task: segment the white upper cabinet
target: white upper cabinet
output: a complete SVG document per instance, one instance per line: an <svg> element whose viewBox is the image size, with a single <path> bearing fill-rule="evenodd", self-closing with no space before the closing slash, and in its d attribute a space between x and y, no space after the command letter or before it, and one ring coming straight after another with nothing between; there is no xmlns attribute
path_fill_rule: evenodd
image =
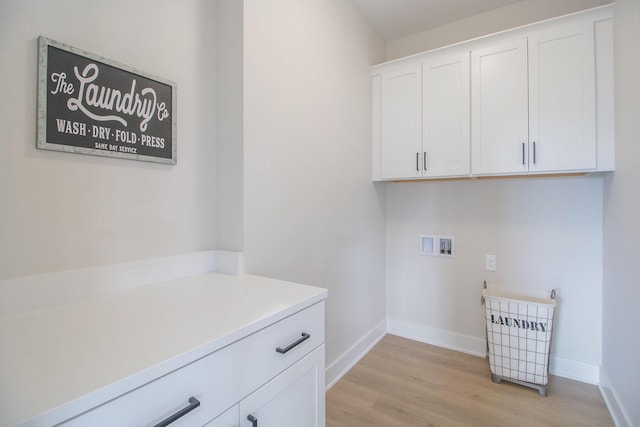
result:
<svg viewBox="0 0 640 427"><path fill-rule="evenodd" d="M421 88L421 68L419 64L411 67L383 74L381 78L381 119L380 123L381 147L381 171L383 179L396 178L412 178L419 176L421 167L419 163L420 159L422 131L421 103L422 99Z"/></svg>
<svg viewBox="0 0 640 427"><path fill-rule="evenodd" d="M596 137L595 74L593 22L570 25L530 33L527 38L472 51L473 123L472 127L473 175L508 174L523 172L563 172L592 170L596 168Z"/></svg>
<svg viewBox="0 0 640 427"><path fill-rule="evenodd" d="M374 79L374 94L379 90L378 118L379 130L379 160L380 178L385 179L404 179L469 175L469 52L457 55L435 56L419 64L381 74L379 79Z"/></svg>
<svg viewBox="0 0 640 427"><path fill-rule="evenodd" d="M572 173L614 170L614 152L612 6L602 6L597 8L522 27L412 56L372 67L373 92L373 181L507 175Z"/></svg>
<svg viewBox="0 0 640 427"><path fill-rule="evenodd" d="M596 92L593 23L588 22L535 33L529 36L529 93L530 101L529 124L529 167L531 171L554 171L587 170L596 168Z"/></svg>
<svg viewBox="0 0 640 427"><path fill-rule="evenodd" d="M470 150L469 141L470 135L469 86L469 53L465 52L459 55L432 59L424 63L422 67L423 82L422 149L422 177L468 176L470 172Z"/></svg>
<svg viewBox="0 0 640 427"><path fill-rule="evenodd" d="M527 82L527 43L526 38L514 41L496 44L472 52L472 174L481 174L520 173L528 170L528 105Z"/></svg>

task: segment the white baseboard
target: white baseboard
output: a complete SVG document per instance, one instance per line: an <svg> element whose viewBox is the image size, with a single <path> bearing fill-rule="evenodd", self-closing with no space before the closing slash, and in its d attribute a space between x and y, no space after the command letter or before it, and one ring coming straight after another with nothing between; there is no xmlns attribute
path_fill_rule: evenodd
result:
<svg viewBox="0 0 640 427"><path fill-rule="evenodd" d="M567 358L555 356L550 356L549 372L554 375L591 384L597 385L600 380L600 366L590 363Z"/></svg>
<svg viewBox="0 0 640 427"><path fill-rule="evenodd" d="M0 280L0 316L7 315L64 304L113 292L117 292L166 281L216 271L216 251L205 251L184 254L74 270Z"/></svg>
<svg viewBox="0 0 640 427"><path fill-rule="evenodd" d="M386 322L382 321L377 325L326 368L325 372L326 388L327 391L341 378L363 357L383 338L387 331Z"/></svg>
<svg viewBox="0 0 640 427"><path fill-rule="evenodd" d="M412 322L395 319L388 319L388 333L453 350L481 357L486 357L486 340L470 336L455 333ZM556 356L552 356L550 362L550 373L559 376L591 384L599 384L599 365L584 362Z"/></svg>
<svg viewBox="0 0 640 427"><path fill-rule="evenodd" d="M632 425L630 418L627 414L627 412L621 403L606 371L601 366L600 373L600 381L599 386L602 396L616 426L617 427L631 427Z"/></svg>
<svg viewBox="0 0 640 427"><path fill-rule="evenodd" d="M481 357L486 357L486 342L482 339L466 335L458 334L424 325L413 322L395 319L388 319L388 333L410 339L469 354Z"/></svg>

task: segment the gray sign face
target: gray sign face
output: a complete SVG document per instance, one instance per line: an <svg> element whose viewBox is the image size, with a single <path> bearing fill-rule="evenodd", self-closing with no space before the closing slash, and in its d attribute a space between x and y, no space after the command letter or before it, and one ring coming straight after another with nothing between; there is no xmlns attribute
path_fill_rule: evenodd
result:
<svg viewBox="0 0 640 427"><path fill-rule="evenodd" d="M38 131L37 148L51 150L172 164L176 164L176 84L41 36L39 42L38 107Z"/></svg>

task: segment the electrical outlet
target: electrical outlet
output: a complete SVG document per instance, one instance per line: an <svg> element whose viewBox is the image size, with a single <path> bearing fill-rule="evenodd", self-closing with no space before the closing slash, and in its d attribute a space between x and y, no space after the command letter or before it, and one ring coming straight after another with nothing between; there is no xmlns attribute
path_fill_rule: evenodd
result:
<svg viewBox="0 0 640 427"><path fill-rule="evenodd" d="M487 254L486 256L485 254L485 270L488 271L496 271L496 266L497 260L496 255L491 255Z"/></svg>

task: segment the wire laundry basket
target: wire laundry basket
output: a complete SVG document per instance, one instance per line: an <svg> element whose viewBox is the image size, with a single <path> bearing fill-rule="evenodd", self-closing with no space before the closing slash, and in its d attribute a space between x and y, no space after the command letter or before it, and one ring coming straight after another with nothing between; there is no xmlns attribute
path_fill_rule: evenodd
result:
<svg viewBox="0 0 640 427"><path fill-rule="evenodd" d="M483 292L489 361L493 382L498 383L505 380L538 389L541 396L546 396L549 380L549 359L556 301L556 290L546 291L527 289L514 290L492 286L486 289L486 283Z"/></svg>

